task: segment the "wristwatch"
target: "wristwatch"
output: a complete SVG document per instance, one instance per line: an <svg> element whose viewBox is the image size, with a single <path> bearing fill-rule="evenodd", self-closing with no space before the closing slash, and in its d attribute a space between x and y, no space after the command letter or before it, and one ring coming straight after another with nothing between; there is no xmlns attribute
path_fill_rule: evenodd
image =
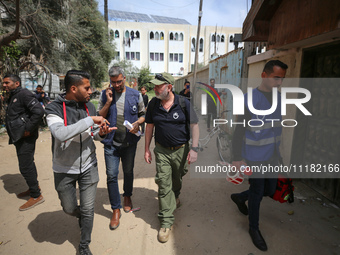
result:
<svg viewBox="0 0 340 255"><path fill-rule="evenodd" d="M199 150L199 147L191 147L192 150L196 152L200 151Z"/></svg>

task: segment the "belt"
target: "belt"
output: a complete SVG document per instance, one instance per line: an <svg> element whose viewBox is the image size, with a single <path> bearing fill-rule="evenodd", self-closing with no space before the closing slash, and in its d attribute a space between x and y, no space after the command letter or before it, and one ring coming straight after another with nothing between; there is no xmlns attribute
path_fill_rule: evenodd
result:
<svg viewBox="0 0 340 255"><path fill-rule="evenodd" d="M164 148L171 150L176 150L185 146L187 144L183 144L178 146L169 147L165 147L160 144L157 142L156 141L156 145L158 145Z"/></svg>

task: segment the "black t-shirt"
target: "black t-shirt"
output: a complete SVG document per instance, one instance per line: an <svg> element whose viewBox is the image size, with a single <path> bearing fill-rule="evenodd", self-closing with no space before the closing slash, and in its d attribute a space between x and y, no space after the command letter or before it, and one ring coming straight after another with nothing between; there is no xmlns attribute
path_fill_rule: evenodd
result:
<svg viewBox="0 0 340 255"><path fill-rule="evenodd" d="M145 95L142 94L142 96L145 108L148 106L148 97L145 93Z"/></svg>
<svg viewBox="0 0 340 255"><path fill-rule="evenodd" d="M243 138L245 135L246 129L243 125L237 124L233 136L232 142L233 154L233 161L238 161L242 160L242 152ZM239 115L237 119L237 122L243 122L244 119L246 124L247 123L251 118L251 114L247 108L245 106L245 113L243 116ZM264 95L267 99L269 102L271 106L272 103L272 92L266 92L262 91L257 88L260 92L264 94Z"/></svg>
<svg viewBox="0 0 340 255"><path fill-rule="evenodd" d="M185 109L187 112L187 114L184 113L180 105L179 100L179 96L175 94L174 103L168 112L164 109L162 105L160 100L156 98L152 100L157 100L154 105L153 109L148 108L146 114L146 123L154 124L155 128L155 141L165 147L179 146L189 141L190 135L187 130L186 119L186 115L190 117L190 124L198 123L198 119L196 114L191 106L189 101L185 98Z"/></svg>

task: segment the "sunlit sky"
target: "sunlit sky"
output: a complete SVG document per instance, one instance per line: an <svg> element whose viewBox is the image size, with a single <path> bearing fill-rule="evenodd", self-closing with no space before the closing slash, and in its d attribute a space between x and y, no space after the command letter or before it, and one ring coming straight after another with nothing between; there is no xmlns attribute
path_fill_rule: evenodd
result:
<svg viewBox="0 0 340 255"><path fill-rule="evenodd" d="M191 25L198 25L199 0L126 0L122 1L112 0L108 0L108 7L109 9L153 15L163 16L175 18L179 18L187 20ZM251 0L203 0L203 14L201 22L202 26L212 26L235 27L241 27L251 4ZM104 0L97 0L99 10L102 14L104 11Z"/></svg>

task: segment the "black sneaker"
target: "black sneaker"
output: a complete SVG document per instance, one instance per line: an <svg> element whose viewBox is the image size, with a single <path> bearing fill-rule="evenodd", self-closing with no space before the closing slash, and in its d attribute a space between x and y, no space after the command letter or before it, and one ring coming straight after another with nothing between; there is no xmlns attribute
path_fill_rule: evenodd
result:
<svg viewBox="0 0 340 255"><path fill-rule="evenodd" d="M232 201L236 204L240 212L245 215L248 215L248 209L246 205L244 200L242 200L239 196L239 194L232 194L231 197Z"/></svg>
<svg viewBox="0 0 340 255"><path fill-rule="evenodd" d="M251 237L253 243L256 247L262 251L267 251L267 246L265 241L261 234L262 233L258 230L250 228L249 231L249 233Z"/></svg>
<svg viewBox="0 0 340 255"><path fill-rule="evenodd" d="M80 246L79 244L79 255L93 255L91 251L90 250L88 245L86 246Z"/></svg>

